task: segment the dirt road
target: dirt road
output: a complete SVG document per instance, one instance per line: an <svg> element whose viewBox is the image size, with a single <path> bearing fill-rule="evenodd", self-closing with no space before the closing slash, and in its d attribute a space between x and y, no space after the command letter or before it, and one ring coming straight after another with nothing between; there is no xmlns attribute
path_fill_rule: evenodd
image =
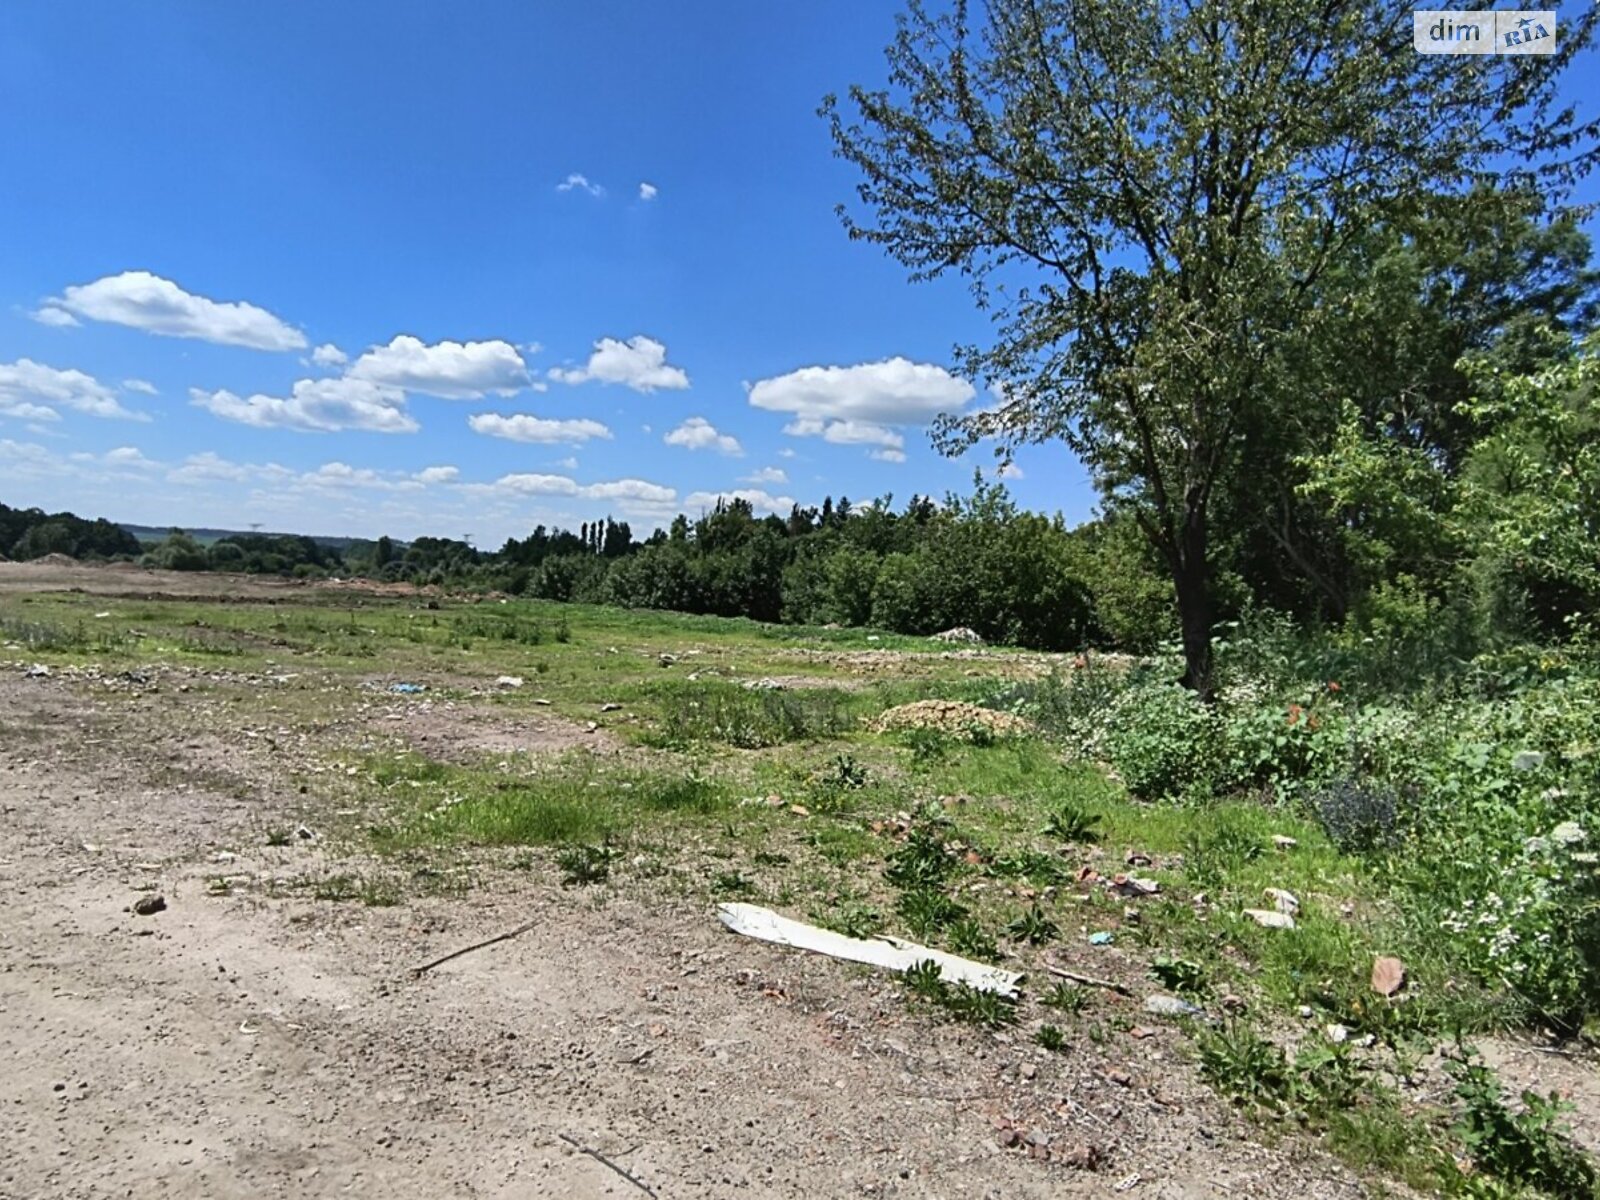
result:
<svg viewBox="0 0 1600 1200"><path fill-rule="evenodd" d="M241 1197L832 1196L1356 1196L1361 1192L1334 1163L1304 1149L1267 1151L1193 1079L1176 1033L1047 1056L1019 1035L980 1033L911 1014L888 981L859 969L732 938L704 908L645 896L597 900L517 872L459 898L413 899L390 909L317 901L274 885L317 866L320 844L264 845L262 828L306 812L265 758L182 730L170 692L134 705L82 683L9 674L0 685L0 1062L0 1197ZM414 977L411 967L532 918L534 930ZM1008 1118L1048 1148L1004 1147ZM159 893L167 909L150 917L127 911L135 901ZM1103 1160L1094 1172L1059 1162L1088 1154Z"/></svg>

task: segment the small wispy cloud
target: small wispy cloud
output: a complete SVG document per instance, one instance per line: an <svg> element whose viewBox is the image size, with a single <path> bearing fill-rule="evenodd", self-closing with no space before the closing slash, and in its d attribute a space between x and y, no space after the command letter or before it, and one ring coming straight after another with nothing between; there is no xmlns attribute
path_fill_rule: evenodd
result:
<svg viewBox="0 0 1600 1200"><path fill-rule="evenodd" d="M638 195L640 200L647 202L655 199L659 193L659 189L653 184L646 182L641 182L639 185Z"/></svg>
<svg viewBox="0 0 1600 1200"><path fill-rule="evenodd" d="M605 195L605 188L597 183L593 183L584 175L580 173L571 173L555 188L559 192L582 191L593 197L599 198Z"/></svg>

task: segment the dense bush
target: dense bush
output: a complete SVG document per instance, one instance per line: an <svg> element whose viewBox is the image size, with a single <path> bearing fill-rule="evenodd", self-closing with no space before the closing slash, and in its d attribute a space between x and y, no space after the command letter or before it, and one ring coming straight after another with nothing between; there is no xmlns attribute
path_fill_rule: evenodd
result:
<svg viewBox="0 0 1600 1200"><path fill-rule="evenodd" d="M1581 645L1562 653L1536 649L1479 657L1450 677L1439 678L1425 649L1415 670L1397 667L1386 681L1351 684L1325 678L1318 668L1349 653L1342 634L1295 638L1271 621L1257 624L1260 640L1237 633L1225 657L1229 674L1214 704L1205 705L1173 683L1177 660L1159 657L1146 667L1120 671L1094 666L1008 692L1000 702L1021 710L1076 749L1113 767L1133 796L1199 803L1243 793L1317 819L1341 851L1366 857L1419 944L1447 954L1459 968L1541 1021L1574 1031L1600 1008L1600 658Z"/></svg>

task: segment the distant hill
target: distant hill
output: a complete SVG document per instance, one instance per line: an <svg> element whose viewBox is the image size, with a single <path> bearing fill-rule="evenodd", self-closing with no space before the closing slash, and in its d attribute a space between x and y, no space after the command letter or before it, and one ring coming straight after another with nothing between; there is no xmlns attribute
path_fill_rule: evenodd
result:
<svg viewBox="0 0 1600 1200"><path fill-rule="evenodd" d="M257 536L270 537L293 536L297 537L302 535L262 529L258 531L211 528L183 527L186 532L202 545L208 546L222 538ZM171 533L171 527L154 527L118 521L118 526L144 542L160 542ZM321 546L341 552L353 544L371 540L346 536L323 536L311 535L311 540ZM404 546L403 542L395 541L396 546Z"/></svg>

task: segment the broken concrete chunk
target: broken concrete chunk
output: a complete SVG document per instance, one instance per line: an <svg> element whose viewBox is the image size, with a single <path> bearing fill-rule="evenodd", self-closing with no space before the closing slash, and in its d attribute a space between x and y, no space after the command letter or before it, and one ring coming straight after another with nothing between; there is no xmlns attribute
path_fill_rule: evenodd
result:
<svg viewBox="0 0 1600 1200"><path fill-rule="evenodd" d="M1167 1016L1189 1016L1201 1014L1203 1010L1194 1004L1177 997L1157 993L1146 997L1143 1007L1145 1011L1153 1014Z"/></svg>
<svg viewBox="0 0 1600 1200"><path fill-rule="evenodd" d="M1015 1000L1023 975L977 962L885 935L874 939L858 939L786 918L766 908L746 903L725 903L718 906L718 917L731 931L757 939L807 950L841 959L902 971L932 960L947 983L961 983Z"/></svg>
<svg viewBox="0 0 1600 1200"><path fill-rule="evenodd" d="M1263 893L1267 898L1273 901L1275 910L1291 917L1298 915L1300 903L1297 897L1292 893L1280 888L1266 888Z"/></svg>
<svg viewBox="0 0 1600 1200"><path fill-rule="evenodd" d="M1406 969L1402 961L1397 958L1389 956L1380 956L1375 959L1371 974L1371 985L1374 991L1381 995L1388 997L1395 995L1404 987L1407 979Z"/></svg>
<svg viewBox="0 0 1600 1200"><path fill-rule="evenodd" d="M1274 929L1296 929L1296 923L1292 915L1274 910L1246 909L1244 915L1264 927Z"/></svg>

